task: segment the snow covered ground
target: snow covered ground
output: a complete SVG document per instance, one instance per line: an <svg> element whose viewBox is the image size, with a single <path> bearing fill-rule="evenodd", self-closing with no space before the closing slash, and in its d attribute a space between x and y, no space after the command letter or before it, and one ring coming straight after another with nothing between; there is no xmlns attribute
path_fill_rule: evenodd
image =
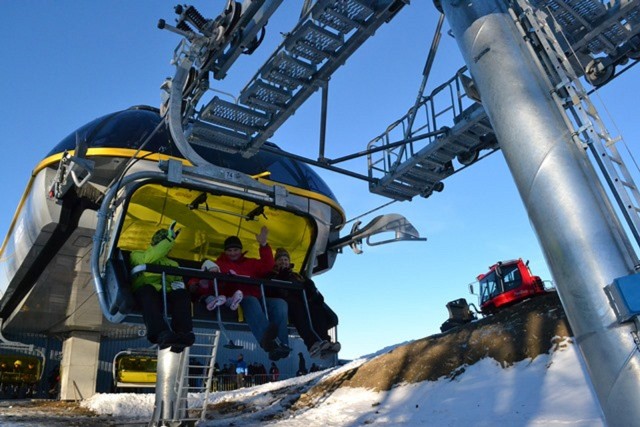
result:
<svg viewBox="0 0 640 427"><path fill-rule="evenodd" d="M305 376L236 391L211 394L209 400L210 404L227 404L236 409L223 413L209 413L214 419L205 421L202 426L244 426L260 424L295 427L377 425L384 426L420 425L439 426L605 426L600 409L586 376L581 358L571 340L566 340L556 351L503 368L494 359L484 359L474 365L465 367L464 372L452 379L444 378L439 381L400 385L387 392L376 392L365 389L341 387L330 393L307 395L308 404L298 404L291 408L292 401L311 387L330 377L358 367L376 355L365 356L341 367ZM148 419L152 414L154 395L128 394L99 394L83 402L83 406L101 414L110 414L117 419Z"/></svg>

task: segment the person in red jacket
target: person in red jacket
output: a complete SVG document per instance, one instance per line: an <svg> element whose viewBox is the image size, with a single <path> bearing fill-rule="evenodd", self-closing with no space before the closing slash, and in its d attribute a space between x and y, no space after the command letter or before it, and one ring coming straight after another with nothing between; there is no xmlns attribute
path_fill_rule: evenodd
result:
<svg viewBox="0 0 640 427"><path fill-rule="evenodd" d="M230 308L234 308L239 303L243 310L244 316L254 336L264 350L268 353L271 360L279 360L288 356L291 351L288 341L288 330L287 325L288 311L286 302L281 298L266 298L267 312L269 316L268 320L261 305L262 293L258 285L233 282L222 282L219 286L219 295L216 299L212 281L206 288L200 280L196 286L190 281L190 291L205 297L208 310L213 310L218 306L230 301ZM241 240L236 236L229 236L224 243L224 251L215 261L215 266L221 273L254 278L264 278L272 269L274 265L273 251L267 242L268 231L267 227L262 227L261 232L255 236L259 244L260 259L246 257Z"/></svg>

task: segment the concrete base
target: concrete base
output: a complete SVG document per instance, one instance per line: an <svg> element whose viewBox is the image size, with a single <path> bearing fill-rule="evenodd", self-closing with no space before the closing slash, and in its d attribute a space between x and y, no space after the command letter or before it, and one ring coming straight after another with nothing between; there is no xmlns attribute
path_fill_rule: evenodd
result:
<svg viewBox="0 0 640 427"><path fill-rule="evenodd" d="M60 390L60 400L77 400L86 399L92 396L96 393L97 372L99 360L100 337L100 333L96 332L75 331L64 341L62 351Z"/></svg>

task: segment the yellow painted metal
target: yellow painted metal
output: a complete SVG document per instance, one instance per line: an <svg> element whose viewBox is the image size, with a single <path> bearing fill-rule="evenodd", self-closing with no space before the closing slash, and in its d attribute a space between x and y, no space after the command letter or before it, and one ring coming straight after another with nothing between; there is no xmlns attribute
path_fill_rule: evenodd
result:
<svg viewBox="0 0 640 427"><path fill-rule="evenodd" d="M155 384L157 377L157 358L147 355L138 355L132 354L119 356L115 362L116 364L116 371L117 381L121 383L134 383Z"/></svg>
<svg viewBox="0 0 640 427"><path fill-rule="evenodd" d="M290 252L291 260L297 267L301 266L316 234L314 223L307 217L281 209L268 206L264 206L263 214L258 215L252 220L246 216L261 205L235 197L208 194L206 203L200 204L196 210L188 207L202 192L183 188L170 188L157 184L146 184L135 191L129 201L117 247L129 251L147 248L154 233L160 228L168 228L172 221L177 221L176 229L182 229L170 256L175 259L200 262L205 259L216 259L223 251L223 242L230 235L238 236L243 243L243 250L251 257L259 257L256 236L264 225L269 229L268 241L273 250L279 247L284 247Z"/></svg>

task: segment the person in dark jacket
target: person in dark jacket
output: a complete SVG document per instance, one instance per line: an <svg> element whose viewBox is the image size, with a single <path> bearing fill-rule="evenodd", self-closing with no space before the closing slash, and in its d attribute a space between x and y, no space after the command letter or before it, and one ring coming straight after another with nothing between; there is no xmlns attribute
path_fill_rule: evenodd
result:
<svg viewBox="0 0 640 427"><path fill-rule="evenodd" d="M244 361L243 354L239 354L237 360L230 359L231 362L235 364L236 382L237 388L242 388L245 384L245 378L248 374L248 367L246 361Z"/></svg>
<svg viewBox="0 0 640 427"><path fill-rule="evenodd" d="M315 285L313 281L293 271L293 266L290 262L290 256L287 250L283 248L277 248L275 258L275 267L267 278L301 283L306 297L306 303L309 309L308 314L302 292L273 288L267 291L269 295L282 297L287 302L290 319L307 347L311 358L328 358L339 352L341 348L340 342L332 343L328 333L328 322L324 305L324 298Z"/></svg>
<svg viewBox="0 0 640 427"><path fill-rule="evenodd" d="M56 398L59 392L60 388L60 366L58 363L51 371L47 377L48 385L48 394L49 398Z"/></svg>
<svg viewBox="0 0 640 427"><path fill-rule="evenodd" d="M269 372L271 381L278 381L279 379L280 372L279 369L275 363L276 362L272 362L271 365Z"/></svg>
<svg viewBox="0 0 640 427"><path fill-rule="evenodd" d="M172 352L180 353L186 347L191 346L195 340L191 312L191 301L190 296L180 276L165 275L167 308L168 312L171 316L171 328L164 317L164 303L162 279L162 275L157 273L142 272L134 275L132 287L134 298L141 307L143 319L147 329L147 338L152 344L157 344L161 350L170 347ZM132 251L130 257L130 263L132 267L144 264L151 264L178 267L178 263L167 256L173 247L180 230L175 231L175 220L168 229L160 229L152 237L150 247L145 250Z"/></svg>
<svg viewBox="0 0 640 427"><path fill-rule="evenodd" d="M308 372L306 366L306 362L304 356L302 352L298 352L299 360L299 365L298 370L296 373L297 376L306 375Z"/></svg>

